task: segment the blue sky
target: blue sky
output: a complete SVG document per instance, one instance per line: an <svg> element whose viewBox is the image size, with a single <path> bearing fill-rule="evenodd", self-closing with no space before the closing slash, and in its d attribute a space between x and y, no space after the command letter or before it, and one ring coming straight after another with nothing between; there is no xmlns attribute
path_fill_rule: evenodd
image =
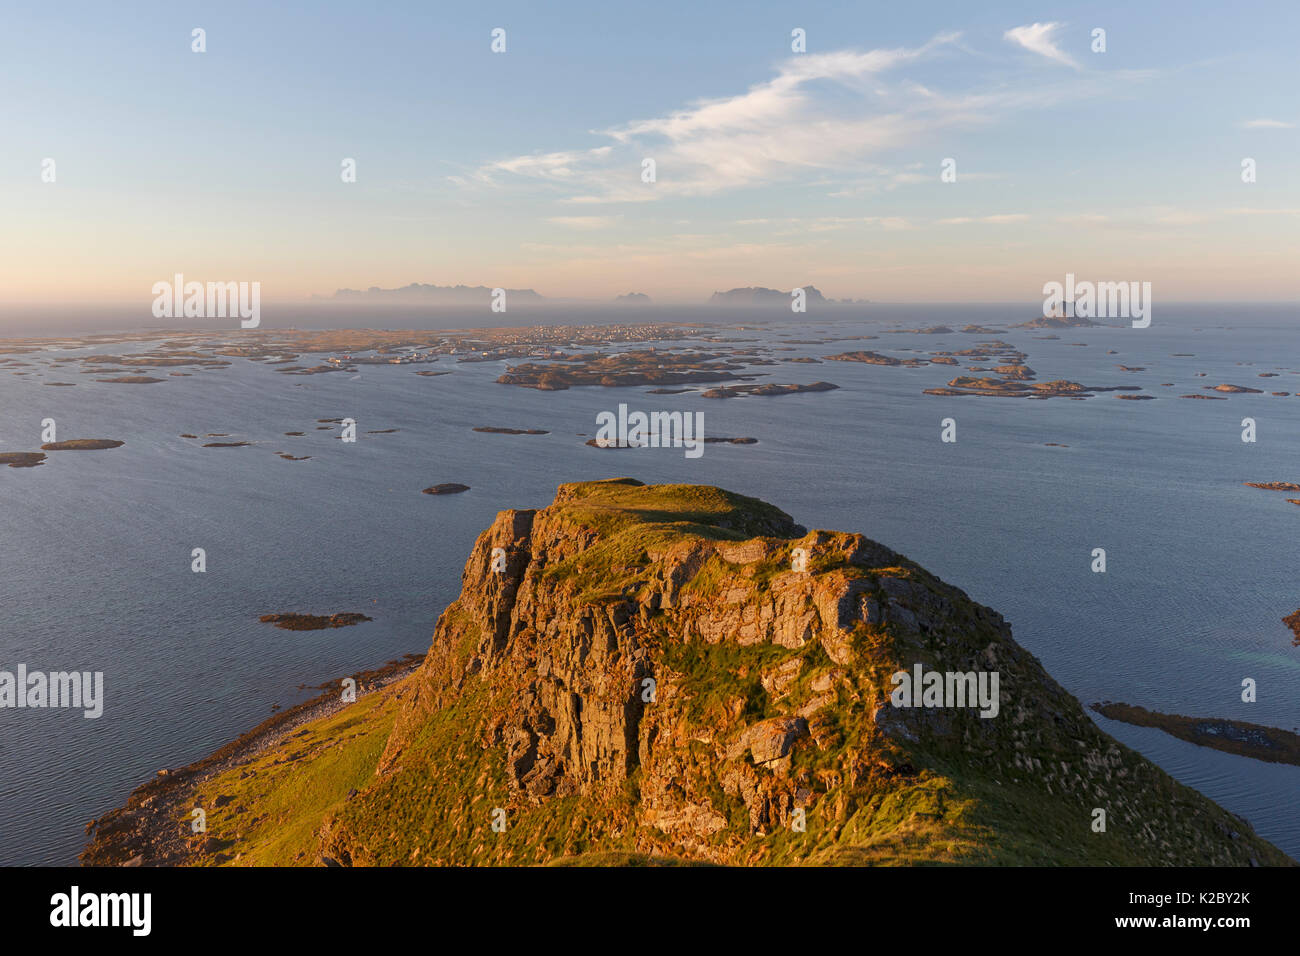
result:
<svg viewBox="0 0 1300 956"><path fill-rule="evenodd" d="M1040 285L1069 271L1101 280L1146 280L1167 300L1288 300L1300 293L1300 193L1296 42L1300 5L1292 3L916 3L378 3L52 3L12 6L0 35L0 302L149 301L152 283L182 271L188 278L260 281L269 300L412 281L534 287L545 295L603 298L638 289L664 301L700 301L718 287L815 284L828 295L889 301L1038 300ZM490 52L492 28L506 29L506 53ZM192 28L206 30L207 52L191 53ZM343 158L357 160L357 182L340 181ZM641 161L656 159L656 183L641 183ZM793 28L806 30L807 53L791 52ZM1241 182L1242 159L1256 160L1257 182ZM940 181L943 159L956 160L957 182ZM1106 53L1090 50L1095 27L1106 29ZM55 160L55 182L41 181L44 159Z"/></svg>

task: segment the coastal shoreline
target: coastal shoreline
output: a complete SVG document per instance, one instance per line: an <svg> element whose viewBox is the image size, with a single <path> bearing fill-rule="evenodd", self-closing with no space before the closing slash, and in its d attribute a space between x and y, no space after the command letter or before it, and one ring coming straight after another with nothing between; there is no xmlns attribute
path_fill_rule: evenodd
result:
<svg viewBox="0 0 1300 956"><path fill-rule="evenodd" d="M346 708L340 693L344 676L320 685L321 694L269 717L210 754L181 768L163 770L133 790L122 805L87 823L86 832L90 839L78 858L81 866L181 866L191 854L189 816L195 790L209 778L253 761L302 726ZM346 675L356 681L357 701L408 677L424 661L424 654L408 654L372 670Z"/></svg>

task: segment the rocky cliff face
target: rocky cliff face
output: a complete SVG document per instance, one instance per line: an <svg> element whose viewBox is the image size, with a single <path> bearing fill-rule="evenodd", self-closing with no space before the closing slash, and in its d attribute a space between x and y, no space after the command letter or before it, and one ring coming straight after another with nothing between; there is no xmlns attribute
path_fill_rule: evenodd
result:
<svg viewBox="0 0 1300 956"><path fill-rule="evenodd" d="M622 480L561 486L553 504L539 511L504 511L478 539L465 567L461 596L439 619L429 656L402 688L400 710L369 785L332 810L318 831L321 855L347 864L530 863L573 858L611 863L663 858L738 864L916 862L1236 864L1289 862L1246 825L1101 732L1080 707L1013 638L1004 619L898 554L857 534L805 530L770 505L707 486L653 486ZM997 674L996 707L944 706L895 707L893 674L914 673Z"/></svg>

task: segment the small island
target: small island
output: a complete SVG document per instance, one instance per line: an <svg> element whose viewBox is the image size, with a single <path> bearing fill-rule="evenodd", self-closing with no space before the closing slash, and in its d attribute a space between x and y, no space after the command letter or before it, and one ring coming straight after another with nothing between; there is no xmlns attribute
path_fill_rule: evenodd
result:
<svg viewBox="0 0 1300 956"><path fill-rule="evenodd" d="M98 450L115 448L124 445L123 441L103 439L71 439L73 440L60 441L43 444L40 448L44 451L81 450Z"/></svg>
<svg viewBox="0 0 1300 956"><path fill-rule="evenodd" d="M473 431L482 433L514 435L542 435L549 434L549 431L538 429L522 429L505 427L483 426L472 428Z"/></svg>
<svg viewBox="0 0 1300 956"><path fill-rule="evenodd" d="M22 468L35 467L43 464L47 456L41 452L1 452L0 457L0 465L6 465L12 468Z"/></svg>
<svg viewBox="0 0 1300 956"><path fill-rule="evenodd" d="M470 486L463 484L451 482L439 484L423 489L422 493L429 495L445 495L461 493L470 490Z"/></svg>
<svg viewBox="0 0 1300 956"><path fill-rule="evenodd" d="M1292 632L1293 636L1293 645L1300 647L1300 608L1298 610L1283 618L1282 621Z"/></svg>
<svg viewBox="0 0 1300 956"><path fill-rule="evenodd" d="M1214 386L1205 386L1206 389L1225 393L1238 394L1263 394L1263 390L1230 384L1221 384Z"/></svg>
<svg viewBox="0 0 1300 956"><path fill-rule="evenodd" d="M834 361L857 362L885 366L904 366L905 361L870 350L860 350L823 356L824 359ZM918 366L925 363L915 359L906 361Z"/></svg>
<svg viewBox="0 0 1300 956"><path fill-rule="evenodd" d="M589 385L608 387L644 385L667 386L738 379L745 366L734 357L723 353L692 350L677 351L650 347L609 354L597 352L561 355L549 362L529 362L507 368L507 372L496 379L498 383L549 391Z"/></svg>
<svg viewBox="0 0 1300 956"><path fill-rule="evenodd" d="M700 397L714 399L723 399L747 395L772 396L835 390L840 386L824 381L807 384L775 384L727 386L706 389Z"/></svg>
<svg viewBox="0 0 1300 956"><path fill-rule="evenodd" d="M1202 746L1267 762L1300 765L1300 735L1267 726L1223 718L1199 718L1155 712L1139 706L1113 702L1093 703L1092 709L1105 717L1138 726L1155 727L1180 739Z"/></svg>
<svg viewBox="0 0 1300 956"><path fill-rule="evenodd" d="M1076 328L1083 327L1094 327L1098 324L1085 317L1073 315L1050 315L1046 316L1039 316L1027 322L1014 325L1011 328L1044 329Z"/></svg>
<svg viewBox="0 0 1300 956"><path fill-rule="evenodd" d="M368 616L358 613L343 612L329 615L316 615L292 613L266 614L259 618L260 622L274 624L277 628L299 631L339 628L373 620Z"/></svg>

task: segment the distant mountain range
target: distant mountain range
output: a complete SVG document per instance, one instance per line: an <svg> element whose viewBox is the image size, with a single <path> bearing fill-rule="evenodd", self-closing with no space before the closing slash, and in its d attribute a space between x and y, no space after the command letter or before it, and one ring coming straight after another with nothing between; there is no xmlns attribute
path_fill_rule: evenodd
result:
<svg viewBox="0 0 1300 956"><path fill-rule="evenodd" d="M313 296L315 300L420 305L476 306L488 304L492 298L492 288L483 285L471 286L462 285L446 286L423 283L413 283L399 288L370 287L364 290L345 288L338 289L330 296ZM790 291L763 287L742 287L714 293L708 301L708 305L746 307L779 305L787 308L792 300ZM545 297L532 289L505 289L508 305L579 303L581 299ZM825 305L865 303L871 300L828 299L813 285L804 285L805 300L808 305ZM615 297L612 302L619 305L650 305L654 300L643 292L630 292ZM590 304L600 304L595 300L590 300Z"/></svg>
<svg viewBox="0 0 1300 956"><path fill-rule="evenodd" d="M492 300L492 289L485 286L442 286L420 283L412 283L404 287L389 289L373 286L365 290L339 289L332 296L333 300L354 301L376 301L400 304L449 305L486 305ZM545 298L532 289L505 289L508 303L512 305L520 303L541 303Z"/></svg>
<svg viewBox="0 0 1300 956"><path fill-rule="evenodd" d="M762 287L733 288L725 292L715 292L709 300L710 305L737 306L772 305L778 304L788 306L791 301L791 292ZM824 303L828 301L814 285L803 286L807 304Z"/></svg>

